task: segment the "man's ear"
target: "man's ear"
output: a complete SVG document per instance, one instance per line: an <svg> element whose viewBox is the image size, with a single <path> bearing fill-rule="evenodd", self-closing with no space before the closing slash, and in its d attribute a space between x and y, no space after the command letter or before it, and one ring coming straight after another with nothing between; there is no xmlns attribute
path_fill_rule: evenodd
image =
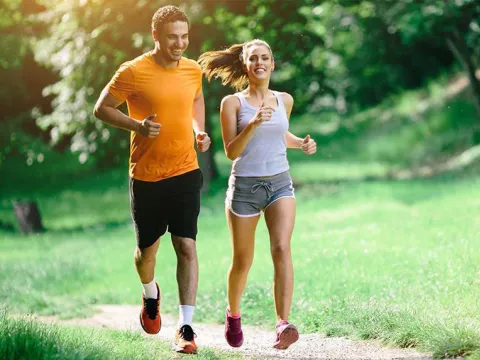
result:
<svg viewBox="0 0 480 360"><path fill-rule="evenodd" d="M158 33L156 29L152 29L152 37L154 41L158 41Z"/></svg>

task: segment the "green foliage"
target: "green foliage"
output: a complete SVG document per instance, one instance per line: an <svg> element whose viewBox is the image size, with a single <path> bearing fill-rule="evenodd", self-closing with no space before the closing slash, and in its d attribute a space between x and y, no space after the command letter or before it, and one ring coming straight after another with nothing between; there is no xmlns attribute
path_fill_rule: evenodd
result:
<svg viewBox="0 0 480 360"><path fill-rule="evenodd" d="M405 42L410 43L419 38L423 38L429 41L442 42L445 40L441 35L446 35L457 29L464 31L468 34L467 38L471 41L472 49L474 44L478 42L479 31L478 22L480 19L480 6L477 1L473 0L445 1L424 0L422 1L407 1L400 3L395 6L389 6L379 7L382 16L388 21L395 22L395 25L399 30Z"/></svg>
<svg viewBox="0 0 480 360"><path fill-rule="evenodd" d="M0 49L0 70L12 70L12 69L21 67L23 57L27 52L29 47L29 43L27 35L31 35L32 31L31 27L31 22L28 18L28 15L23 12L21 0L1 0L0 17L0 29L2 32L2 46ZM6 90L6 88L2 86L2 92Z"/></svg>
<svg viewBox="0 0 480 360"><path fill-rule="evenodd" d="M28 39L24 35L29 32L24 30L29 24L26 15L21 12L21 0L4 0L0 9L0 30L2 33L2 45L0 48L0 74L3 82L10 85L0 87L0 102L3 108L1 113L10 116L4 129L0 135L0 167L3 159L10 153L11 136L15 137L13 130L25 118L25 113L12 113L9 108L11 99L21 94L25 90L23 81L13 81L12 72L14 77L18 79L21 74L20 69L24 57L28 51L29 47Z"/></svg>

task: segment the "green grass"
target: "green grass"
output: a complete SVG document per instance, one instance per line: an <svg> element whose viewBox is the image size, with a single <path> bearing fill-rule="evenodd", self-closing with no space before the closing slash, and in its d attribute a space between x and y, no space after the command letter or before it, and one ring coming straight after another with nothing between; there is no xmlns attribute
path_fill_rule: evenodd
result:
<svg viewBox="0 0 480 360"><path fill-rule="evenodd" d="M398 182L356 181L304 183L297 191L298 209L293 244L293 253L296 276L295 292L291 318L302 330L367 339L374 338L399 346L416 346L420 349L434 352L439 357L446 353L450 356L474 354L480 349L480 323L479 302L480 254L477 250L480 225L473 214L480 212L478 183L475 176L445 176L437 179ZM78 222L71 224L75 230L58 230L32 236L2 232L0 246L0 303L7 305L12 313L34 313L67 317L87 316L92 314L94 303L137 304L141 289L133 267L134 232L128 220L128 201L113 200L119 214L123 214L124 225L99 227L78 230L93 194L110 191L124 199L126 189L108 189L118 181L114 172L100 176L83 187L80 181L70 192L84 194L64 215ZM199 227L198 254L200 261L200 281L195 320L221 322L225 305L225 275L230 262L230 244L223 211L223 188L218 184L217 192L205 198ZM242 303L245 323L273 328L274 318L271 284L273 269L271 262L266 228L262 223L257 232L256 255ZM157 262L157 276L163 291L163 311L177 314L177 294L175 276L175 257L169 238L163 238ZM64 225L63 215L52 207L46 207L45 219L52 227ZM93 203L93 213L99 208L108 213L112 204L101 200Z"/></svg>
<svg viewBox="0 0 480 360"><path fill-rule="evenodd" d="M43 360L60 359L64 360L95 359L123 359L127 360L154 359L181 359L186 357L175 353L171 349L171 345L166 341L160 341L144 337L138 332L113 330L67 326L62 326L42 323L32 317L15 317L7 316L3 310L0 314L0 357L5 360L28 359ZM202 348L196 358L203 359L234 359L240 357L215 350Z"/></svg>
<svg viewBox="0 0 480 360"><path fill-rule="evenodd" d="M480 319L479 308L479 295L480 255L477 250L479 224L472 220L471 214L477 212L480 205L470 191L477 181L472 180L458 183L435 181L396 183L363 184L356 189L345 190L336 197L340 206L329 205L310 210L309 216L316 218L319 225L310 228L308 239L317 247L297 246L295 255L304 260L297 262L296 270L313 301L297 300L296 307L301 310L300 320L307 330L321 330L331 335L355 335L361 338L380 338L386 342L402 346L416 346L433 351L440 358L448 347L448 355L466 355L475 348L478 352ZM301 276L310 269L310 282ZM301 289L296 296L307 296L307 291Z"/></svg>

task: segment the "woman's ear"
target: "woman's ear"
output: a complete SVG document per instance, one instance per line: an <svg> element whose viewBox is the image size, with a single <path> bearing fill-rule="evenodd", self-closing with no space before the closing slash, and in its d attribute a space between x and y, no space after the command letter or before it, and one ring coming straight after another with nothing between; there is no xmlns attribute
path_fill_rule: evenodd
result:
<svg viewBox="0 0 480 360"><path fill-rule="evenodd" d="M273 72L275 68L275 63L273 59L272 61L272 72Z"/></svg>

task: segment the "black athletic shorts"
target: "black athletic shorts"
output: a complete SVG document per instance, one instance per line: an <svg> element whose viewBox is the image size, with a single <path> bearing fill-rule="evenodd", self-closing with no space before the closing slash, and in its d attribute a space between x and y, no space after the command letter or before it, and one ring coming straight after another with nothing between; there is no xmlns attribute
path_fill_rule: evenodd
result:
<svg viewBox="0 0 480 360"><path fill-rule="evenodd" d="M197 221L200 210L200 192L203 185L203 176L200 168L187 173L155 182L148 182L130 178L129 190L130 194L131 213L135 228L138 248L146 248L150 246L168 230L172 235L189 238L196 240L197 230Z"/></svg>

